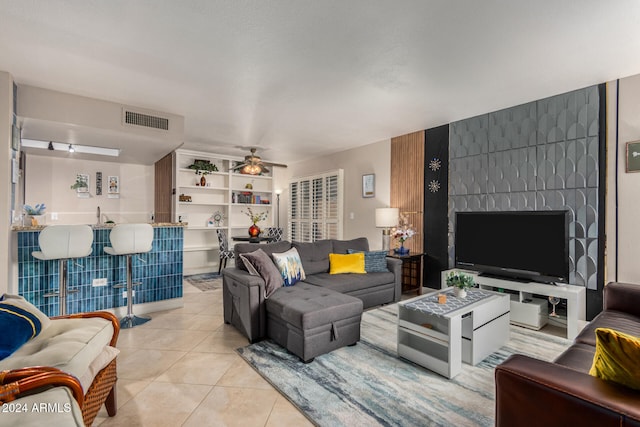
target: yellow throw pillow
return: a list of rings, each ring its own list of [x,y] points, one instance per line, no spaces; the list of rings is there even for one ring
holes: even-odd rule
[[[640,390],[640,342],[640,338],[610,329],[604,328],[598,328],[595,330],[596,336],[596,350],[593,363],[589,373],[590,375],[621,384],[633,389]]]
[[[361,274],[365,274],[365,258],[364,253],[344,254],[339,254],[329,253],[330,269],[330,274],[354,273]]]

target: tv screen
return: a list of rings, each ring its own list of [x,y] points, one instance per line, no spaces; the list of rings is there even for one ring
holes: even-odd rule
[[[455,240],[455,263],[457,268],[465,268],[488,274],[510,278],[549,283],[567,283],[569,279],[569,251],[568,247],[569,211],[521,211],[519,212],[457,212],[456,217]]]

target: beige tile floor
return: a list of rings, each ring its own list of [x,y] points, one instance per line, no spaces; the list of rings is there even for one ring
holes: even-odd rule
[[[201,291],[185,282],[183,308],[150,314],[153,320],[134,329],[121,330],[117,347],[122,351],[118,357],[118,411],[116,417],[110,418],[103,407],[93,426],[243,426],[308,426],[312,425],[296,408],[237,355],[235,349],[248,344],[248,340],[231,326],[224,324],[222,313],[222,290]]]

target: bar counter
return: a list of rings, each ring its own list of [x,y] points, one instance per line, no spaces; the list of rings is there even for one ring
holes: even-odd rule
[[[182,306],[183,284],[183,229],[186,223],[155,223],[152,251],[133,257],[133,281],[143,283],[135,287],[134,312],[140,313]],[[67,296],[67,310],[68,314],[100,310],[108,310],[121,314],[126,307],[126,300],[123,296],[123,289],[114,289],[114,285],[126,282],[126,257],[107,255],[102,248],[110,246],[109,237],[110,230],[116,224],[92,225],[94,236],[91,256],[68,261],[68,290],[79,290]],[[41,261],[33,257],[31,252],[39,250],[38,239],[39,233],[45,226],[12,227],[17,234],[17,272],[18,294],[24,297],[49,316],[59,315],[58,297],[44,297],[46,293],[58,290],[58,260]],[[93,286],[94,279],[106,279],[106,286]]]

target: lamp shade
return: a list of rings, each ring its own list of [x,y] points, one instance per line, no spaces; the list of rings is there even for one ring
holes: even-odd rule
[[[377,208],[375,214],[375,223],[376,227],[393,227],[398,224],[399,212],[399,208]]]

